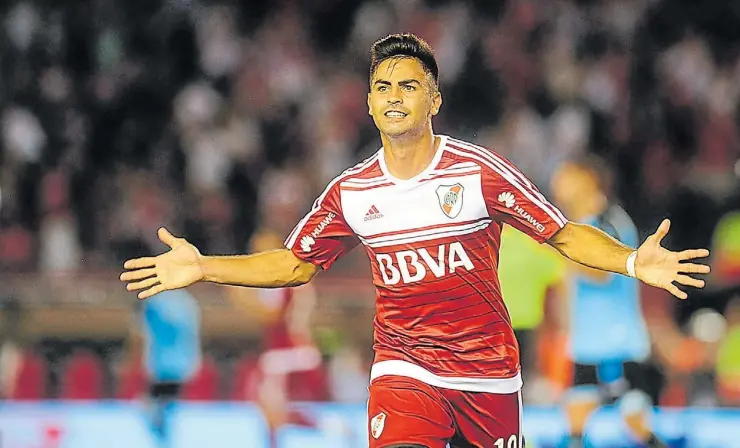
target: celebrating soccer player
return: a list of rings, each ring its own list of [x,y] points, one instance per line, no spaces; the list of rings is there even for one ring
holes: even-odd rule
[[[709,254],[705,249],[670,252],[659,244],[670,228],[667,220],[635,251],[594,227],[568,221],[520,171],[492,150],[433,132],[432,119],[442,106],[437,62],[429,45],[414,35],[404,34],[385,37],[372,45],[368,109],[380,133],[383,147],[368,159],[346,170],[331,182],[287,238],[284,249],[243,256],[205,256],[185,240],[160,228],[159,237],[171,250],[158,256],[127,260],[121,279],[143,299],[165,290],[185,287],[199,281],[264,288],[303,285],[361,242],[371,259],[373,280],[377,292],[374,345],[375,359],[371,372],[368,430],[370,448],[387,448],[502,447],[521,447],[521,380],[518,347],[500,291],[497,275],[498,251],[502,226],[509,225],[540,242],[547,242],[566,257],[589,267],[631,276],[685,298],[679,285],[702,287],[704,282],[689,275],[709,272],[709,266],[689,261]]]

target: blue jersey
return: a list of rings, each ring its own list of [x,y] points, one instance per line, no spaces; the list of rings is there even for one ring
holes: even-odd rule
[[[195,299],[185,290],[176,290],[163,292],[152,297],[144,302],[143,313],[143,323],[145,338],[145,365],[151,379],[156,382],[175,382],[179,383],[187,381],[199,368],[201,359],[200,336],[199,330],[200,322],[200,314],[198,305]]]
[[[572,292],[570,304],[570,351],[573,362],[583,364],[597,364],[616,361],[624,362],[644,360],[649,354],[649,339],[640,304],[638,280],[618,274],[610,274],[606,282],[599,282],[581,275],[574,276],[572,280]],[[626,212],[617,206],[611,206],[601,215],[584,222],[600,229],[625,244],[635,248],[639,243],[637,230]]]

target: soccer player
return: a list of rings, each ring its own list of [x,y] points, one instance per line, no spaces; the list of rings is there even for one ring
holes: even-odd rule
[[[141,320],[145,345],[144,354],[144,365],[150,381],[148,408],[152,430],[164,447],[171,439],[169,420],[175,402],[180,395],[182,388],[196,373],[201,364],[200,325],[200,311],[197,301],[185,290],[163,291],[144,303],[141,312]]]
[[[501,295],[496,273],[501,226],[510,225],[540,242],[548,242],[568,258],[596,269],[635,276],[646,283],[667,289],[680,298],[688,296],[677,285],[700,287],[705,283],[686,274],[708,272],[710,267],[685,261],[708,256],[706,249],[671,252],[659,246],[670,227],[667,220],[636,250],[622,244],[596,228],[568,221],[516,168],[492,150],[432,132],[432,119],[442,107],[437,64],[430,46],[414,35],[402,34],[386,36],[372,45],[368,109],[379,131],[383,146],[376,154],[338,175],[326,188],[285,241],[285,249],[242,256],[204,256],[186,240],[160,228],[159,238],[172,249],[158,256],[127,260],[121,279],[141,300],[168,289],[182,288],[199,281],[264,288],[303,285],[361,242],[371,259],[373,282],[377,291],[374,345],[375,358],[371,373],[369,409],[369,444],[371,448],[446,447],[521,447],[521,379],[517,344]]]
[[[636,388],[651,394],[654,402],[658,400],[660,374],[648,362],[650,351],[650,339],[640,303],[639,285],[635,279],[581,267],[577,265],[570,277],[569,330],[570,340],[569,355],[574,364],[574,385],[600,384],[606,402],[612,401],[630,389]],[[552,196],[554,203],[566,213],[570,220],[588,224],[600,229],[626,245],[638,244],[638,232],[629,216],[620,206],[609,201],[610,191],[608,170],[605,161],[593,156],[573,158],[561,164],[555,171],[552,178]],[[608,308],[609,313],[600,312]]]
[[[266,323],[262,340],[262,352],[259,359],[256,380],[252,386],[255,390],[248,390],[249,394],[254,394],[268,426],[271,448],[277,447],[279,429],[288,423],[308,427],[315,427],[315,418],[292,406],[293,402],[326,400],[328,394],[321,365],[321,355],[312,337],[309,322],[315,303],[315,293],[310,283],[297,288],[273,288],[256,290],[258,300],[265,315]],[[250,249],[259,252],[283,247],[283,240],[272,232],[263,231],[257,233],[252,240]],[[242,288],[234,288],[234,293],[247,291]],[[234,300],[244,299],[235,296]]]

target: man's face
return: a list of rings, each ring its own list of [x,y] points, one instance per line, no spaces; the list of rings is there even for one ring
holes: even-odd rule
[[[381,133],[392,137],[396,137],[419,131],[423,131],[431,117],[438,113],[441,102],[441,96],[435,87],[433,79],[426,74],[420,61],[415,58],[393,58],[383,61],[377,68],[370,81],[370,92],[368,96],[368,102],[369,112]]]
[[[551,180],[551,191],[553,199],[556,205],[566,210],[572,209],[574,205],[595,193],[598,189],[596,182],[592,175],[585,170],[577,166],[566,163],[557,169],[554,173]]]

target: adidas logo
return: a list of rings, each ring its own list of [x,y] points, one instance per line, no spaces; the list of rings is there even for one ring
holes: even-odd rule
[[[377,219],[383,218],[384,215],[379,211],[375,205],[372,205],[366,214],[364,218],[364,221],[369,221]]]

